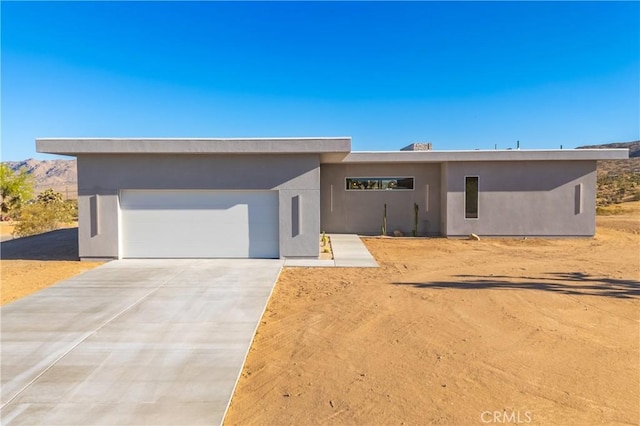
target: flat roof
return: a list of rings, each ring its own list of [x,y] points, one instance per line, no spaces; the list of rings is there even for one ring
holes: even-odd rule
[[[64,155],[95,154],[191,154],[197,153],[210,154],[284,154],[319,153],[340,153],[345,154],[351,151],[351,137],[293,137],[291,138],[40,138],[36,139],[36,152]]]
[[[437,150],[421,151],[365,152],[351,152],[342,159],[337,161],[326,161],[338,163],[368,163],[441,162],[453,161],[457,162],[480,161],[538,161],[561,160],[603,160],[628,159],[628,149],[572,149],[562,150],[558,149],[550,150],[478,150],[442,151]]]
[[[439,150],[417,151],[351,152],[351,137],[291,137],[289,138],[37,138],[36,143],[37,152],[72,156],[86,154],[320,154],[322,163],[438,163],[450,161],[538,161],[561,160],[612,160],[628,158],[628,149],[581,149],[523,150],[515,149],[493,150]]]

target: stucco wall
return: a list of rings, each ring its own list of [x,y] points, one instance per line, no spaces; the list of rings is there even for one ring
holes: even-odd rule
[[[440,226],[440,230],[442,235],[446,234],[447,227],[448,207],[447,197],[448,197],[447,191],[448,173],[448,163],[442,163],[440,166],[441,173],[440,178],[441,185],[440,188],[440,207],[441,205],[440,214],[441,212],[440,219],[441,219]]]
[[[592,236],[595,232],[596,161],[517,161],[513,162],[451,162],[444,165],[446,180],[442,186],[447,188],[444,195],[446,218],[442,232],[448,236],[461,236],[470,234],[504,236]],[[479,176],[479,219],[465,219],[464,208],[464,186],[465,176]]]
[[[381,231],[384,204],[387,203],[387,230],[390,235],[396,229],[401,231],[406,235],[411,235],[414,221],[414,203],[419,204],[419,235],[438,235],[440,231],[440,165],[432,163],[407,163],[403,164],[321,164],[321,229],[327,232],[338,233],[356,233],[366,235],[379,235]],[[346,177],[400,177],[411,176],[415,178],[413,191],[347,191],[345,181]]]
[[[101,154],[97,155],[78,155],[79,209],[79,249],[81,258],[118,258],[118,216],[119,212],[118,195],[120,189],[208,189],[229,190],[240,189],[263,190],[277,190],[279,195],[280,224],[280,257],[303,256],[318,256],[318,235],[320,227],[320,171],[318,154],[262,155],[258,154],[236,155],[183,154],[177,155],[153,154]],[[302,217],[294,233],[294,210],[299,212]],[[297,208],[292,208],[292,203],[297,203]]]

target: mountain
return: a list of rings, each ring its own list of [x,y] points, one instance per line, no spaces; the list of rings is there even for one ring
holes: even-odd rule
[[[576,149],[595,149],[618,148],[629,148],[629,158],[635,158],[640,157],[640,140],[638,141],[627,142],[617,143],[613,143],[597,145],[593,145],[581,146]]]
[[[65,199],[73,199],[77,198],[77,164],[75,159],[71,160],[43,160],[29,159],[22,161],[5,161],[3,163],[8,165],[12,170],[16,171],[24,169],[33,176],[35,189],[36,194],[50,188],[62,194]]]
[[[629,159],[625,160],[614,160],[598,161],[597,182],[598,187],[597,194],[597,205],[601,206],[635,200],[640,200],[640,141],[632,141],[634,142],[615,143],[585,146],[578,147],[577,149],[627,148],[629,149]]]

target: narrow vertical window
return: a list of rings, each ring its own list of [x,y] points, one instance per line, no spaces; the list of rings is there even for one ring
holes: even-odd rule
[[[465,178],[465,219],[478,219],[478,176],[469,176]]]

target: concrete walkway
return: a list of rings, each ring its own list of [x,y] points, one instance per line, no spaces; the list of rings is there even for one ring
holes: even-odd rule
[[[5,306],[0,310],[1,321],[2,424],[93,425],[99,424],[118,425],[166,424],[213,425],[221,423],[258,324],[283,264],[283,260],[121,260],[112,262]]]
[[[334,259],[330,260],[308,259],[286,259],[285,266],[290,267],[378,267],[377,263],[360,238],[354,234],[330,234],[329,236]]]

